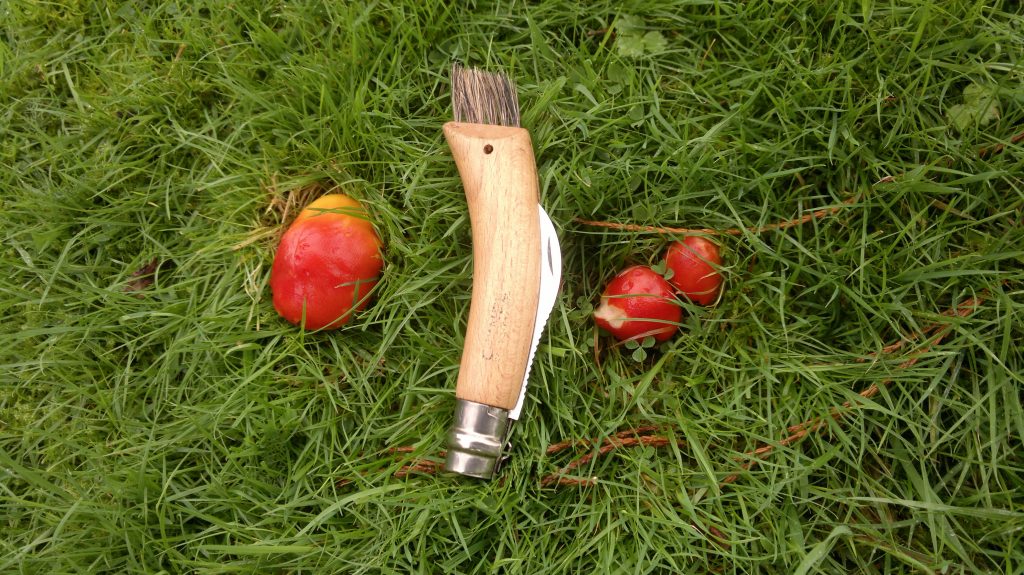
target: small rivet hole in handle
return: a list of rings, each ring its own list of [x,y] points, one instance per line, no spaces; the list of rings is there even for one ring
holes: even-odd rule
[[[485,154],[491,154],[493,151],[493,146],[489,144],[488,144],[484,146],[483,150]]]

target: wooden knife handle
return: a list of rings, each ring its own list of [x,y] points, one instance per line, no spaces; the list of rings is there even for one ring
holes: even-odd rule
[[[532,340],[539,296],[541,256],[538,202],[538,180],[531,139],[527,130],[518,127],[450,122],[444,125],[444,134],[453,154],[465,191],[471,220],[474,264],[471,305],[456,391],[457,398],[511,410],[517,402],[524,378]]]

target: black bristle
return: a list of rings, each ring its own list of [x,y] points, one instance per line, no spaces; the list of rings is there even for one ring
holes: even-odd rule
[[[468,69],[454,63],[451,77],[453,106],[455,120],[459,122],[485,124],[492,124],[518,127],[520,122],[518,98],[515,85],[508,77],[502,74],[485,72],[474,68]]]

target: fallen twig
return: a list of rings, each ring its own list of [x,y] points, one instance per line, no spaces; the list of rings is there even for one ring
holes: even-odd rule
[[[740,465],[740,471],[747,471],[757,464],[761,459],[780,447],[785,447],[802,439],[809,434],[817,431],[826,425],[829,419],[836,420],[849,413],[851,408],[855,407],[851,401],[846,401],[841,406],[831,408],[828,416],[814,418],[788,427],[787,431],[790,435],[775,443],[763,445],[744,454],[752,458]],[[916,364],[922,355],[941,343],[953,327],[947,323],[936,323],[923,329],[923,335],[932,334],[932,340],[906,360],[898,365],[898,369],[908,368]],[[967,317],[979,307],[988,294],[983,292],[942,313],[946,317]],[[893,380],[887,379],[879,383],[872,383],[857,394],[864,399],[869,399],[878,394],[882,386],[888,385]],[[882,348],[883,352],[900,349],[907,342],[917,338],[910,338]],[[719,487],[735,482],[739,477],[739,472],[728,475],[720,482]]]
[[[984,147],[979,150],[978,154],[980,158],[984,159],[988,157],[1002,153],[1005,149],[1005,144],[1000,143],[990,146]],[[1021,131],[1010,138],[1010,143],[1011,145],[1019,143],[1024,140],[1024,131]]]
[[[599,442],[595,439],[574,439],[572,440],[566,440],[547,446],[545,453],[548,455],[552,455],[562,451],[571,447],[591,447]],[[614,437],[619,438],[623,438],[642,435],[659,430],[659,426],[647,425],[634,428],[616,433]]]
[[[442,463],[430,460],[422,460],[410,464],[404,465],[393,474],[397,478],[402,478],[414,473],[420,473],[430,475],[436,475],[441,469]]]
[[[614,436],[606,438],[598,450],[579,457],[557,471],[546,476],[541,481],[541,487],[553,484],[564,485],[567,473],[586,464],[596,457],[603,455],[618,448],[640,446],[662,447],[669,444],[672,439],[666,436],[658,435],[649,435],[629,437],[620,432]],[[594,477],[589,480],[589,484],[596,482],[598,478]],[[571,484],[579,484],[578,480],[570,479]]]
[[[860,197],[855,195],[832,207],[819,209],[794,219],[758,226],[720,230],[708,228],[683,228],[663,227],[588,220],[577,218],[573,221],[581,224],[596,227],[600,227],[624,231],[645,232],[664,234],[699,234],[713,236],[721,236],[726,235],[737,236],[747,232],[756,234],[795,227],[814,220],[830,216],[857,202]]]
[[[414,473],[419,473],[429,475],[434,475],[440,472],[443,464],[439,461],[428,459],[417,459],[411,463],[403,465],[393,474],[397,478],[402,478]],[[386,452],[392,454],[398,454],[413,453],[417,447],[411,445],[406,446],[398,446],[389,448]],[[438,453],[438,457],[442,459],[446,456],[446,451],[442,450]]]
[[[729,235],[740,235],[745,232],[760,233],[799,226],[811,221],[835,215],[843,209],[856,203],[860,199],[857,194],[843,201],[840,205],[815,211],[792,220],[787,220],[762,226],[736,227],[723,230],[708,228],[667,227],[588,220],[581,218],[574,218],[575,222],[585,225],[627,231],[637,231],[653,233],[678,234]],[[978,158],[983,160],[1006,150],[1007,145],[1002,142],[978,149]],[[1011,145],[1024,141],[1024,130],[1011,136],[1010,141]],[[879,180],[876,184],[888,183],[896,181],[896,176],[887,176]],[[707,49],[711,52],[711,46]]]

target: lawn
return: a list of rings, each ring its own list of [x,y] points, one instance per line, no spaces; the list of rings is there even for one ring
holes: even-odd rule
[[[0,0],[0,312],[0,573],[1022,573],[1024,568],[1024,17],[1017,2],[909,1],[453,2]],[[543,204],[559,232],[564,260],[562,292],[540,346],[512,458],[498,480],[486,482],[434,473],[451,417],[472,282],[472,245],[465,196],[440,126],[453,117],[447,77],[453,61],[507,74],[517,83],[523,124],[532,134]],[[281,229],[311,197],[335,187],[365,203],[384,242],[385,268],[371,306],[338,332],[304,332],[279,318],[272,305],[267,279]],[[590,315],[607,280],[629,264],[656,264],[677,233],[667,228],[706,228],[722,246],[725,292],[715,307],[688,304],[677,337],[639,352],[598,332]]]

